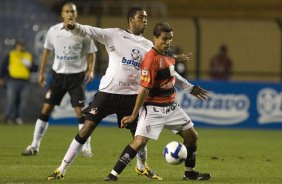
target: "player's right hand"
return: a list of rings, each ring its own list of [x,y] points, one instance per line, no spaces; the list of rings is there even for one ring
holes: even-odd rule
[[[123,119],[121,121],[121,128],[125,128],[129,122],[130,123],[133,122],[135,119],[135,117],[131,115],[132,116],[127,116],[123,117]]]
[[[39,74],[38,78],[38,82],[41,87],[44,87],[46,84],[45,78],[44,74]]]

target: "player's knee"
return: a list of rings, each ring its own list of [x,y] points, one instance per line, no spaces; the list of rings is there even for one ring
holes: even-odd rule
[[[146,146],[147,140],[148,139],[144,139],[146,138],[140,136],[136,136],[132,142],[131,145],[134,149],[135,147],[135,150],[140,150],[142,149]]]
[[[83,144],[87,141],[88,137],[84,137],[82,136],[78,133],[75,137],[75,139],[78,143]]]
[[[48,122],[50,114],[49,116],[49,114],[47,115],[41,113],[38,118],[39,119],[45,122]]]
[[[94,122],[87,120],[86,120],[82,128],[80,129],[79,134],[80,136],[84,138],[88,138],[92,133],[95,128],[96,128],[97,124]]]
[[[181,132],[181,136],[182,136],[184,140],[184,144],[187,146],[191,146],[196,145],[198,138],[198,133],[193,129],[189,129],[191,130],[188,130]]]

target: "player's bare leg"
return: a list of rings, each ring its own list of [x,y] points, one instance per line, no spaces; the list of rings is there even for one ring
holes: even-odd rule
[[[91,147],[91,136],[89,136],[89,137],[83,146],[81,151],[83,156],[87,158],[89,158],[93,156],[92,150]],[[77,119],[78,117],[79,122],[78,126],[79,130],[81,130],[83,126],[85,121],[85,117],[83,115],[81,111],[83,109],[80,107],[74,107],[74,110],[76,114]]]

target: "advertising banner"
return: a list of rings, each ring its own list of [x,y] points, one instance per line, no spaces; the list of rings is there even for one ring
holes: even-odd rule
[[[181,105],[183,109],[190,117],[197,127],[214,127],[247,128],[261,128],[282,129],[282,85],[278,83],[237,82],[226,82],[204,81],[191,81],[192,83],[208,90],[210,95],[208,99],[203,101],[196,98],[191,95],[186,93],[180,89],[177,89],[176,101]],[[50,123],[61,124],[77,124],[74,112],[71,106],[68,95],[66,95],[62,101],[61,105],[55,108],[52,114]],[[87,86],[86,95],[86,105],[92,101],[93,96],[97,91],[99,83],[99,79],[97,79]],[[116,125],[117,120],[115,115],[111,115],[103,120],[101,124],[104,125]]]

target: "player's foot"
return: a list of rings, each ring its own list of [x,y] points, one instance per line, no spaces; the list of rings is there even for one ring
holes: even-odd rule
[[[161,180],[163,179],[155,173],[153,172],[155,171],[151,170],[147,165],[144,169],[145,170],[140,170],[136,167],[138,166],[135,166],[135,171],[138,175],[142,175],[150,179]]]
[[[112,182],[117,181],[118,177],[115,176],[110,173],[104,180],[105,181],[107,181]]]
[[[39,150],[35,148],[30,145],[23,151],[22,151],[21,155],[26,156],[34,156],[38,154]]]
[[[211,176],[210,175],[209,173],[200,173],[197,171],[185,171],[185,173],[183,177],[183,180],[209,180]]]
[[[81,150],[82,155],[87,158],[91,158],[93,155],[93,154],[91,150],[92,149],[88,150],[90,149],[86,150]]]
[[[57,169],[49,176],[48,176],[47,180],[50,181],[50,180],[63,179],[64,178],[64,174],[62,173]]]

